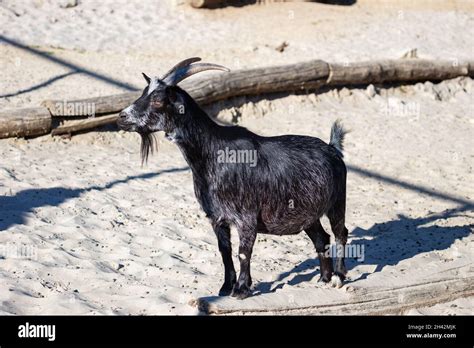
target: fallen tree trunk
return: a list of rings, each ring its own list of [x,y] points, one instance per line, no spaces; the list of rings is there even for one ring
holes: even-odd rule
[[[340,289],[335,289],[328,286],[315,286],[311,289],[293,289],[288,286],[277,291],[250,297],[242,301],[238,301],[232,298],[215,296],[200,298],[190,302],[191,305],[198,307],[200,311],[209,314],[218,314],[237,315],[246,314],[253,315],[257,314],[272,315],[278,314],[283,315],[293,314],[304,315],[338,315],[342,314],[371,315],[402,314],[409,309],[429,306],[469,296],[474,296],[474,275],[470,265],[440,272],[444,277],[413,278],[407,281],[401,275],[397,275],[397,286],[379,286],[391,282],[382,274],[374,274],[370,276],[380,278],[375,287],[373,281],[366,279],[351,283]],[[394,275],[388,275],[392,282]]]
[[[195,8],[210,8],[217,7],[223,5],[225,5],[226,1],[224,0],[189,0],[190,5]]]
[[[64,120],[62,124],[55,128],[51,131],[51,135],[58,135],[70,133],[77,132],[94,128],[113,123],[119,118],[117,114],[112,115],[108,115],[100,117],[91,117],[86,119],[74,120]]]
[[[323,61],[319,60],[282,66],[233,71],[225,74],[219,73],[205,79],[183,81],[182,86],[199,104],[203,105],[233,97],[247,95],[255,95],[279,92],[292,92],[302,90],[314,90],[324,86],[332,87],[384,83],[396,83],[424,81],[438,81],[463,76],[474,76],[474,62],[456,63],[452,61],[435,61],[419,59],[400,59],[371,62],[365,62],[346,64],[329,64]],[[130,104],[139,97],[140,92],[129,92],[116,95],[67,101],[45,101],[42,105],[48,108],[53,116],[77,116],[72,108],[63,107],[63,103],[78,104],[95,104],[95,114],[99,115],[118,112]]]
[[[329,66],[326,62],[319,60],[308,62],[282,66],[244,70],[240,70],[223,74],[217,74],[208,79],[203,79],[192,81],[185,81],[182,86],[199,104],[203,105],[237,96],[252,95],[281,92],[291,92],[305,90],[314,90],[324,85],[329,77]]]
[[[203,105],[238,96],[247,96],[281,92],[292,92],[304,90],[316,90],[322,87],[352,86],[385,83],[411,83],[421,81],[438,81],[463,76],[474,77],[474,62],[436,61],[420,59],[400,59],[344,64],[332,64],[319,60],[281,66],[243,70],[215,74],[203,79],[183,81],[182,86],[199,104]],[[139,91],[108,96],[75,100],[46,100],[42,104],[53,117],[73,117],[91,115],[108,115],[117,113],[129,105],[141,95]],[[16,110],[13,118],[0,118],[1,137],[41,135],[47,133],[51,127],[51,120],[47,120],[44,108]],[[51,133],[60,134],[85,130],[115,122],[116,116],[102,117],[66,122]],[[38,111],[43,115],[36,120]]]
[[[376,62],[365,62],[345,64],[330,64],[330,74],[326,84],[328,86],[355,85],[371,84],[390,83],[400,83],[404,82],[409,83],[421,81],[440,81],[450,79],[461,76],[473,76],[469,63],[457,63],[453,61],[435,61],[419,59],[401,59],[399,60],[388,60]]]
[[[315,89],[324,84],[329,76],[329,68],[326,62],[318,60],[285,66],[233,71],[225,74],[216,74],[207,79],[191,80],[185,81],[182,86],[199,104],[203,105],[236,96],[245,95],[255,95],[269,93],[301,90],[308,89]],[[84,108],[67,107],[63,105],[94,105],[96,115],[118,112],[128,106],[140,96],[141,92],[130,92],[115,95],[67,101],[51,100],[44,101],[42,105],[48,108],[53,116],[67,117],[72,116],[79,116],[75,110]]]
[[[109,114],[118,112],[128,106],[141,95],[141,92],[127,92],[119,94],[107,96],[74,100],[46,100],[41,103],[41,105],[49,109],[52,116],[69,117],[79,117]],[[87,113],[83,111],[87,109]]]
[[[5,110],[0,112],[0,138],[17,137],[36,136],[49,133],[51,129],[51,116],[47,108],[43,107],[38,107],[34,108],[29,108]]]
[[[234,0],[235,1],[221,0],[189,0],[190,5],[195,8],[213,8],[221,6],[225,6],[234,3],[235,5],[236,1]],[[263,4],[268,3],[289,2],[309,2],[314,0],[261,0],[257,3]]]

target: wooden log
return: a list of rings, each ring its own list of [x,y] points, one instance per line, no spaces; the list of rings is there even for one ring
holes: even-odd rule
[[[410,83],[418,81],[438,81],[463,76],[469,76],[474,77],[474,61],[456,63],[452,61],[434,61],[419,59],[402,59],[344,64],[331,64],[318,60],[282,66],[233,71],[228,73],[217,73],[207,78],[185,80],[181,85],[199,104],[203,105],[233,97],[245,95],[254,95],[278,92],[291,92],[301,90],[314,90],[322,86],[360,85],[382,83]],[[95,115],[117,113],[138,98],[141,92],[129,92],[115,95],[78,100],[64,101],[49,100],[41,104],[48,108],[53,116],[78,116],[76,109],[82,110],[86,107],[73,108],[68,105],[95,105]]]
[[[244,314],[253,315],[258,314],[273,315],[277,314],[284,315],[292,314],[307,315],[336,315],[345,314],[368,315],[402,314],[409,309],[428,306],[474,295],[474,276],[471,265],[436,273],[444,275],[440,277],[435,277],[404,279],[402,275],[397,276],[398,286],[387,286],[381,285],[393,280],[393,275],[374,274],[371,276],[381,278],[375,287],[373,281],[365,280],[354,282],[339,289],[315,286],[309,289],[293,289],[289,286],[281,290],[250,297],[242,301],[227,297],[212,296],[200,298],[190,301],[191,305],[198,307],[200,311],[209,314],[216,314],[239,315]]]
[[[0,138],[17,137],[22,137],[43,135],[49,133],[51,129],[51,122],[52,124],[51,116],[47,108],[43,107],[37,107],[35,108],[28,108],[5,110],[0,112]]]
[[[282,66],[233,71],[234,72],[216,74],[210,78],[183,82],[182,86],[199,104],[204,105],[217,101],[233,97],[247,95],[257,95],[266,93],[287,92],[316,89],[324,85],[329,75],[329,66],[325,61],[318,60],[308,62]]]
[[[217,7],[223,5],[225,5],[226,1],[227,0],[189,0],[190,5],[195,8],[212,8]]]
[[[55,128],[51,131],[51,135],[58,135],[76,132],[90,129],[102,126],[116,122],[118,118],[118,114],[112,114],[114,115],[109,115],[98,117],[92,117],[84,119],[76,120],[64,120],[62,124]]]
[[[114,95],[83,99],[75,100],[46,100],[41,103],[41,105],[49,109],[52,116],[69,117],[102,115],[117,112],[128,106],[141,95],[141,92],[128,92]]]
[[[228,98],[243,95],[255,95],[266,93],[314,89],[324,84],[329,75],[329,65],[320,59],[308,62],[285,66],[232,71],[228,73],[217,73],[206,79],[190,80],[183,82],[182,86],[199,104],[203,105]],[[82,116],[76,110],[91,109],[86,105],[94,105],[96,115],[106,114],[118,112],[128,106],[140,96],[141,92],[129,92],[121,94],[77,100],[46,100],[41,104],[48,108],[53,116],[67,117],[72,116]]]
[[[468,64],[468,76],[473,77],[474,77],[474,61],[469,61]]]
[[[330,75],[327,82],[328,86],[373,84],[382,83],[399,83],[404,82],[409,83],[421,81],[440,81],[461,76],[472,76],[472,70],[470,71],[470,62],[436,61],[421,59],[401,59],[399,60],[389,60],[370,62],[366,62],[343,64],[330,64]]]
[[[218,0],[190,0],[188,1],[191,6],[195,8],[214,8],[220,6],[225,6],[234,3],[234,4],[239,2],[238,1]],[[310,2],[315,0],[258,0],[257,3],[260,4],[266,4],[284,2]],[[240,1],[240,3],[245,3],[244,1]],[[253,3],[248,1],[247,1],[249,3]]]
[[[343,64],[331,64],[318,60],[282,66],[233,71],[229,73],[216,73],[207,78],[195,79],[190,79],[183,82],[182,86],[199,104],[203,105],[233,97],[239,96],[281,92],[292,92],[300,90],[315,90],[323,86],[331,87],[385,83],[411,83],[419,81],[438,81],[463,76],[469,76],[474,77],[474,61],[463,62],[447,61],[435,61],[420,59],[401,59]],[[130,92],[115,95],[77,100],[49,100],[42,103],[49,111],[52,116],[69,117],[91,115],[106,115],[119,112],[139,97],[140,92]],[[35,121],[35,110],[27,115],[25,110],[15,111],[25,116],[23,121],[16,115],[16,121],[2,122],[3,137],[45,134],[45,129],[51,129],[51,121],[45,117],[44,108],[39,108],[44,118]],[[71,132],[80,131],[115,122],[117,116],[92,118],[84,120],[67,122],[54,130],[52,134],[61,134]],[[23,124],[18,131],[18,124]]]

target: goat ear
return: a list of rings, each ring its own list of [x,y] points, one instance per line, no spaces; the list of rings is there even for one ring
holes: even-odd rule
[[[166,89],[166,93],[168,98],[170,102],[170,103],[174,104],[177,100],[177,94],[175,88],[172,86],[168,86]]]
[[[142,72],[142,76],[143,76],[147,83],[148,84],[150,84],[151,78],[146,75],[146,74]]]
[[[177,89],[175,86],[169,86],[166,88],[166,92],[167,98],[169,103],[175,111],[176,113],[181,115],[185,114],[185,108],[183,102],[182,97],[178,94]]]

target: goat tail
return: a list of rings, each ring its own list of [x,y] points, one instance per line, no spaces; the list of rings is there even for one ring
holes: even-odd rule
[[[345,136],[348,132],[346,131],[342,125],[340,119],[336,120],[332,126],[331,130],[330,139],[329,145],[333,146],[339,153],[341,157],[343,157],[343,153],[344,145],[343,146]]]

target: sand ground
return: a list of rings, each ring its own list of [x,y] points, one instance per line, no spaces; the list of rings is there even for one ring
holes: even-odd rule
[[[45,136],[33,139],[0,139],[0,252],[0,314],[197,314],[197,309],[189,305],[191,299],[216,293],[222,280],[222,267],[213,231],[194,199],[191,174],[177,148],[159,135],[159,151],[146,166],[140,167],[138,135],[106,130],[63,138]],[[208,61],[226,65],[233,69],[283,64],[318,58],[339,62],[398,57],[415,48],[419,57],[461,60],[473,57],[474,11],[471,1],[425,1],[416,5],[406,1],[379,2],[359,1],[350,7],[310,3],[290,3],[196,11],[176,1],[80,1],[76,7],[63,8],[55,2],[36,0],[17,2],[4,0],[0,2],[1,36],[9,40],[0,44],[0,108],[35,106],[47,98],[80,98],[110,94],[143,86],[141,71],[158,76],[180,59],[197,55]],[[349,278],[354,281],[363,276],[377,284],[380,273],[389,278],[391,274],[414,280],[425,271],[434,273],[441,264],[473,265],[473,209],[473,80],[465,77],[434,84],[429,82],[394,88],[339,89],[317,94],[272,96],[268,98],[239,98],[207,108],[210,114],[223,121],[237,123],[263,135],[306,134],[328,140],[330,125],[339,117],[351,131],[346,142],[346,162],[349,166],[347,223],[352,244],[365,245],[365,261],[350,260]],[[287,237],[258,236],[251,265],[256,291],[290,292],[315,287],[319,268],[311,242],[304,234]],[[411,309],[407,314],[474,314],[474,299],[470,297],[426,308]],[[274,49],[285,40],[289,45],[282,53]],[[34,51],[47,52],[47,57],[37,55]],[[19,48],[16,41],[30,49]],[[58,60],[75,65],[58,64]]]

